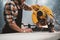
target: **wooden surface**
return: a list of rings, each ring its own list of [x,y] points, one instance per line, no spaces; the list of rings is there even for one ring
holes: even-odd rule
[[[51,33],[49,32],[34,32],[30,33],[14,33],[4,34],[0,34],[0,40],[58,40],[60,37],[60,32]]]

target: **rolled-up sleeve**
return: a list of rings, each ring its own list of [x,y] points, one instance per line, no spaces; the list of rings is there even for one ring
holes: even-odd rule
[[[11,23],[15,22],[16,17],[18,13],[17,7],[13,4],[11,3],[7,3],[5,4],[4,13],[4,18],[7,23]]]

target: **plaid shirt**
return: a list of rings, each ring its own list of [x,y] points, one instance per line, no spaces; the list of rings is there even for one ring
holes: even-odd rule
[[[15,2],[9,2],[11,3],[7,3],[5,4],[4,13],[4,18],[6,22],[10,23],[11,22],[15,22],[16,17],[18,14],[18,10],[15,4],[13,3]]]
[[[12,1],[10,2],[5,4],[4,13],[4,18],[7,23],[11,23],[15,22],[15,20],[17,17],[18,13],[18,9],[14,2]],[[26,10],[30,10],[30,8],[26,5],[25,4],[21,6],[20,7]]]

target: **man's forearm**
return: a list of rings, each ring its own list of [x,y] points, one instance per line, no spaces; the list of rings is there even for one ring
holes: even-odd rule
[[[23,9],[29,11],[33,10],[32,9],[32,8],[25,4],[24,5]]]
[[[18,32],[22,31],[21,30],[20,27],[17,26],[16,23],[9,23],[10,28]]]

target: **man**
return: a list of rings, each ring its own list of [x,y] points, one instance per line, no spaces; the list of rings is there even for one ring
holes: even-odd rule
[[[32,32],[32,29],[29,28],[25,29],[21,29],[22,16],[22,13],[23,9],[27,10],[31,10],[30,6],[29,8],[25,3],[24,5],[25,0],[11,0],[11,2],[7,2],[5,5],[4,12],[4,18],[6,23],[2,31],[2,33],[9,33],[22,32]]]

